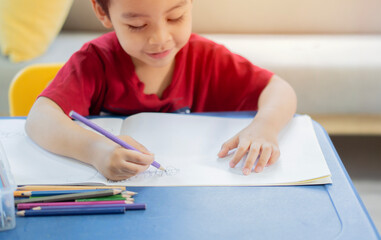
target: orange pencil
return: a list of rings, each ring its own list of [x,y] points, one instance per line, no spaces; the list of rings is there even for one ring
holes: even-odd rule
[[[72,186],[52,185],[24,185],[26,186],[21,186],[17,188],[16,194],[20,194],[18,192],[22,193],[24,191],[49,191],[70,190],[87,190],[102,189],[106,190],[107,189],[119,189],[127,193],[132,196],[138,194],[135,192],[129,191],[125,191],[127,187],[123,186]],[[22,195],[18,195],[16,196],[20,196]]]

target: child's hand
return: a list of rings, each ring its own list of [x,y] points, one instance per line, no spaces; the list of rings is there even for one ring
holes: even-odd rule
[[[154,160],[154,155],[148,151],[145,147],[130,137],[128,136],[119,136],[119,138],[126,142],[140,151],[129,150],[117,145],[108,146],[105,150],[106,154],[95,161],[94,166],[108,179],[117,181],[124,180],[146,170]]]
[[[231,168],[235,167],[239,161],[241,161],[245,154],[248,153],[244,167],[242,171],[244,175],[249,175],[256,160],[259,155],[259,158],[254,171],[258,173],[262,171],[265,166],[269,166],[276,162],[280,155],[277,139],[277,133],[271,130],[271,127],[260,124],[252,124],[241,131],[222,145],[222,147],[218,155],[221,158],[226,156],[231,149],[237,148],[232,160],[231,160],[229,164]]]

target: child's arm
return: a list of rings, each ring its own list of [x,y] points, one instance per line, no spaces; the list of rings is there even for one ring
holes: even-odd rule
[[[141,145],[132,139],[126,136],[121,138],[145,154],[140,153],[136,151],[125,149],[107,138],[92,131],[86,129],[73,122],[61,109],[56,103],[49,99],[44,97],[39,97],[28,115],[26,123],[26,131],[29,137],[39,145],[47,150],[57,154],[73,158],[92,165],[96,168],[107,178],[113,180],[123,180],[139,173],[147,169],[155,158]]]
[[[250,125],[245,128],[233,137],[224,143],[218,155],[220,157],[225,157],[230,150],[237,148],[229,167],[235,167],[237,163],[241,160],[246,153],[248,153],[246,161],[242,172],[246,175],[250,174],[252,168],[258,156],[260,156],[257,164],[255,168],[255,172],[261,172],[265,166],[268,166],[276,162],[280,155],[277,138],[279,133],[293,116],[296,110],[296,94],[290,85],[278,76],[274,75],[259,97],[258,108],[258,112]]]

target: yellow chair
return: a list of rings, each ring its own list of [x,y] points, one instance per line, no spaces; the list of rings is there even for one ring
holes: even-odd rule
[[[17,74],[12,81],[9,90],[9,107],[11,116],[27,116],[33,104],[38,96],[55,76],[60,69],[64,65],[61,63],[54,64],[36,64],[28,66],[21,70]]]

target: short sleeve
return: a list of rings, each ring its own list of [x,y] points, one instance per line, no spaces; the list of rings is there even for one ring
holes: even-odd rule
[[[94,50],[93,52],[90,45],[85,45],[82,49],[74,54],[58,73],[51,83],[48,86],[40,95],[50,99],[60,106],[63,111],[68,115],[71,110],[73,110],[83,115],[96,115],[100,112],[103,100],[104,78],[104,67],[101,61]]]
[[[223,46],[216,43],[212,51],[210,51],[204,59],[206,67],[203,70],[204,74],[205,88],[208,91],[204,95],[205,100],[201,101],[205,103],[204,110],[207,111],[232,111],[257,110],[258,106],[258,100],[261,93],[268,83],[273,75],[273,73],[265,69],[259,67],[253,64],[242,56],[233,53]]]

